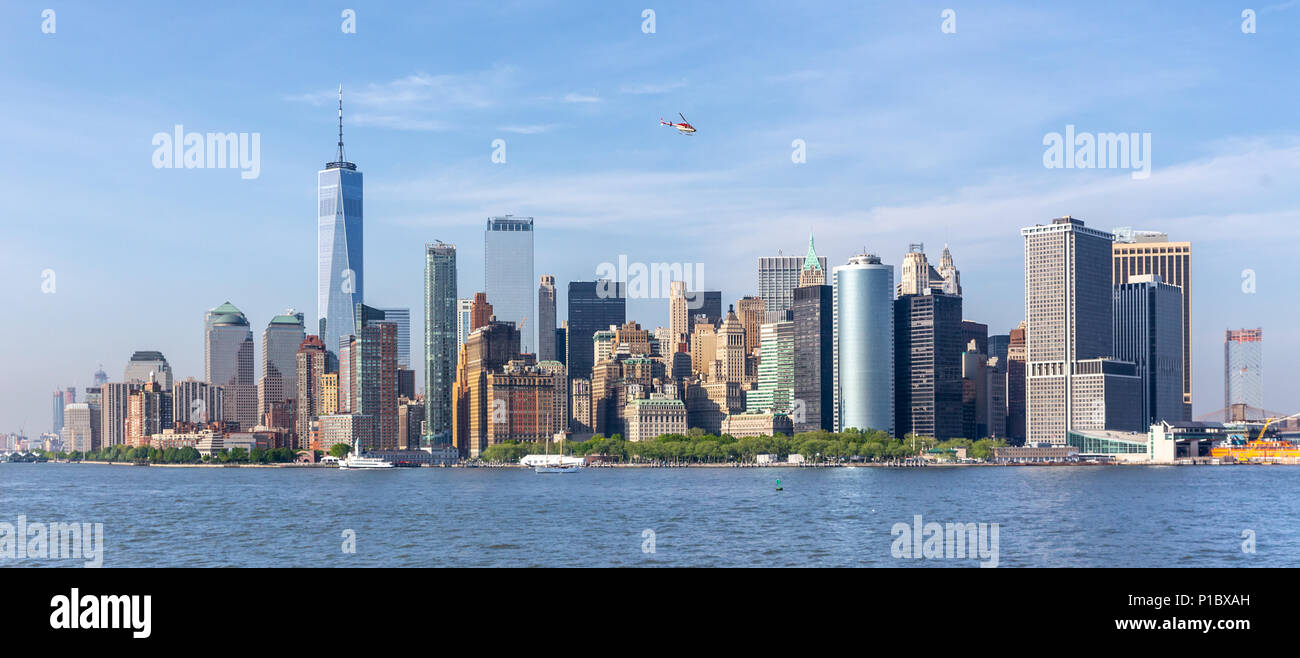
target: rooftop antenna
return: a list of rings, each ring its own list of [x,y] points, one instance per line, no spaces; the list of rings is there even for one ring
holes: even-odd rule
[[[343,138],[343,119],[342,96],[342,87],[340,83],[338,90],[338,127],[339,131],[338,148],[338,162],[346,162],[344,153]]]

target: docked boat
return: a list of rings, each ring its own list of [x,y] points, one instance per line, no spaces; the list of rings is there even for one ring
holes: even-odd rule
[[[534,461],[534,473],[575,473],[581,470],[581,465],[573,458],[566,458],[563,454],[564,433],[557,433],[557,437],[560,441],[560,453],[553,458],[549,453],[549,441],[547,445],[546,455],[533,457],[542,457],[540,463]],[[526,456],[521,462],[527,464],[531,461]]]
[[[353,449],[349,454],[339,460],[339,466],[340,470],[395,468],[393,463],[380,457],[367,455],[354,444]]]

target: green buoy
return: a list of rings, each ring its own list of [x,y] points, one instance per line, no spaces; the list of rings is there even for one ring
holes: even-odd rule
[[[782,484],[780,479],[778,478],[776,482],[776,490],[778,491],[782,491],[783,489]]]

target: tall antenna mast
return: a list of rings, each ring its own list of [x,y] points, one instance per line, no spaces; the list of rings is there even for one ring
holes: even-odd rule
[[[338,158],[338,162],[345,162],[343,142],[343,119],[342,96],[342,87],[340,83],[338,90],[338,121],[339,125]]]

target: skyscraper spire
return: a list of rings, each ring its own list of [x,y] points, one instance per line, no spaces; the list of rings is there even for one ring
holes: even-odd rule
[[[339,132],[338,145],[338,162],[346,162],[343,143],[343,120],[342,97],[342,87],[340,83],[338,90],[338,128]]]
[[[813,235],[810,232],[808,250],[803,264],[801,269],[799,286],[820,285],[824,285],[826,278],[824,270],[815,252]]]

